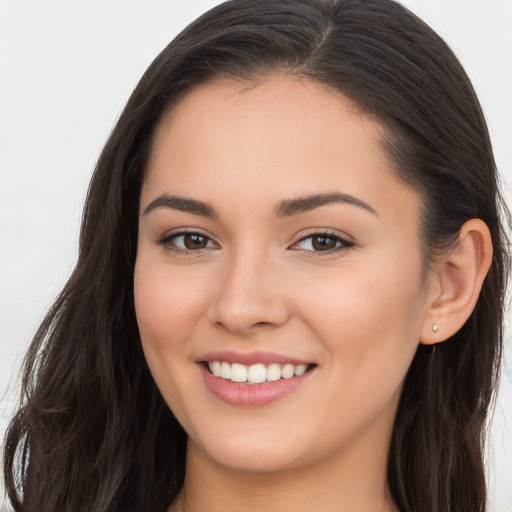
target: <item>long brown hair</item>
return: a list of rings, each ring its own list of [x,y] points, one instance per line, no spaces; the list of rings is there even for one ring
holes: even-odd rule
[[[508,263],[502,219],[507,217],[497,186],[497,175],[489,136],[479,103],[467,75],[444,41],[406,8],[391,0],[233,0],[213,8],[185,29],[153,62],[134,91],[101,154],[91,182],[83,216],[78,264],[38,331],[27,354],[23,377],[22,403],[6,434],[4,468],[7,492],[16,511],[164,512],[180,490],[184,476],[186,435],[163,400],[151,376],[142,353],[133,302],[133,272],[136,255],[139,194],[156,126],[164,113],[190,89],[220,76],[251,81],[277,70],[314,80],[340,91],[381,122],[387,133],[385,147],[397,175],[420,193],[423,200],[421,229],[426,261],[452,242],[465,220],[480,217],[490,229],[494,248],[493,262],[473,314],[457,334],[435,348],[420,345],[408,373],[396,417],[388,462],[388,484],[397,507],[403,512],[483,512],[487,501],[482,455],[485,421],[498,376],[502,346],[503,304]]]

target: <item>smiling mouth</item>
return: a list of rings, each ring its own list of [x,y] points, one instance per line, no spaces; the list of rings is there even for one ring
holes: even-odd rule
[[[237,383],[254,384],[260,384],[266,382],[273,382],[300,376],[309,371],[316,365],[312,364],[303,364],[299,365],[271,363],[267,365],[259,363],[248,366],[238,363],[231,363],[223,361],[205,361],[204,363],[211,374],[217,377]]]

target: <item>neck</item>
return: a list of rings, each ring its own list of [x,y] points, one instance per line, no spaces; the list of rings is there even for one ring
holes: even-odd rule
[[[375,446],[365,446],[366,450],[354,450],[340,458],[339,453],[304,466],[268,472],[247,472],[221,466],[211,459],[193,443],[189,441],[187,453],[187,467],[184,486],[177,499],[170,508],[168,512],[223,512],[227,510],[242,510],[246,512],[281,512],[291,510],[295,512],[310,512],[315,509],[325,512],[396,512],[397,510],[390,497],[386,481],[387,450],[375,450]]]

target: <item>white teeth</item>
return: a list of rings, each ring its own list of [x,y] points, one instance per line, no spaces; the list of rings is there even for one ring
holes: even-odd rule
[[[295,368],[295,376],[299,376],[305,373],[307,369],[307,365],[300,365]]]
[[[295,369],[294,365],[289,364],[285,364],[282,369],[282,370],[281,374],[283,379],[288,379],[293,377],[295,373]]]
[[[308,370],[308,365],[299,365],[297,366],[290,364],[281,365],[276,363],[270,363],[267,367],[261,363],[254,364],[248,367],[238,363],[231,364],[227,362],[211,361],[207,363],[211,373],[215,376],[228,380],[239,383],[258,384],[267,381],[271,382],[282,379],[289,379],[295,376],[303,375]]]
[[[239,382],[241,383],[247,381],[247,375],[248,371],[246,366],[237,363],[233,363],[231,366],[231,380],[234,382]]]
[[[226,362],[222,362],[221,365],[221,373],[220,377],[227,380],[231,379],[231,366],[230,364]]]
[[[209,363],[209,367],[214,376],[219,377],[221,376],[221,363],[218,361],[214,361]]]
[[[247,377],[247,381],[251,383],[259,383],[264,382],[267,378],[267,370],[263,364],[256,364],[250,366],[248,370]]]
[[[281,377],[281,366],[276,363],[272,363],[274,364],[270,364],[267,368],[267,379],[265,380],[272,381],[276,381],[280,379]]]

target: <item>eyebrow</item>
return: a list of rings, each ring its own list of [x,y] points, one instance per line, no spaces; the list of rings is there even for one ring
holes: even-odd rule
[[[208,203],[180,196],[174,195],[162,194],[150,203],[143,212],[143,214],[147,214],[158,208],[167,208],[215,219],[218,215],[214,208],[210,205]]]
[[[337,192],[329,192],[327,193],[317,194],[290,199],[281,201],[277,206],[274,213],[277,218],[287,217],[304,213],[325,205],[334,204],[348,204],[356,206],[378,215],[376,211],[368,204],[361,200],[351,195]],[[142,214],[147,214],[158,208],[167,208],[215,219],[220,216],[209,203],[181,196],[175,195],[162,194],[150,203]]]
[[[317,194],[281,201],[274,212],[278,218],[301,214],[325,205],[340,203],[353,205],[366,210],[376,215],[378,215],[374,208],[365,202],[351,195],[337,192],[329,192],[327,193]]]

